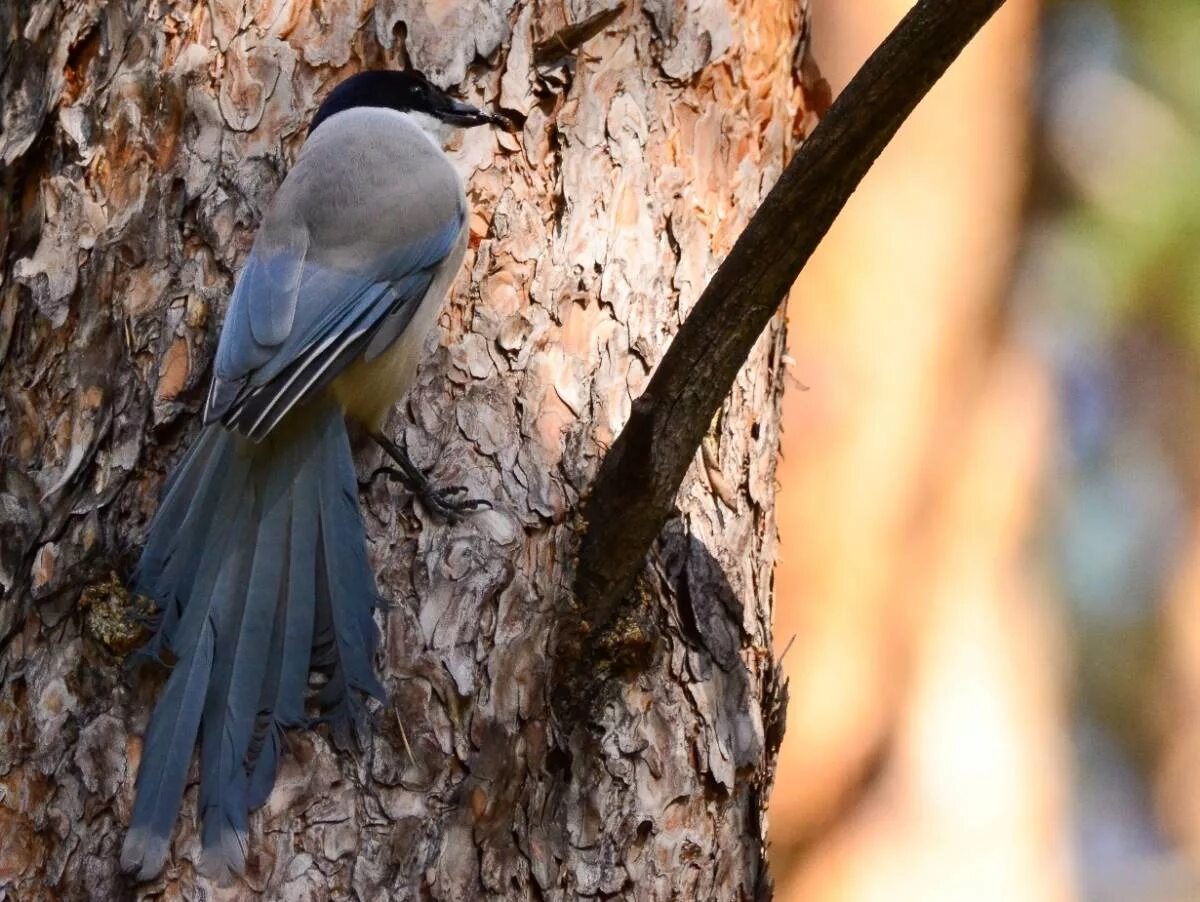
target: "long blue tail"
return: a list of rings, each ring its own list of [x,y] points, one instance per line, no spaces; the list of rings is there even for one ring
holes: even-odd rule
[[[142,653],[158,660],[168,651],[177,659],[147,729],[137,782],[137,797],[121,857],[122,868],[147,880],[162,869],[182,798],[193,747],[200,734],[200,812],[202,820],[203,871],[221,880],[245,870],[248,811],[266,802],[276,777],[285,729],[307,725],[306,708],[310,670],[322,671],[328,679],[314,701],[339,746],[364,739],[368,721],[362,693],[383,697],[372,663],[379,636],[371,613],[378,599],[368,562],[350,448],[339,409],[314,405],[292,417],[261,444],[253,444],[215,424],[206,427],[175,473],[153,522],[134,580],[137,591],[155,600],[162,612],[156,633]]]

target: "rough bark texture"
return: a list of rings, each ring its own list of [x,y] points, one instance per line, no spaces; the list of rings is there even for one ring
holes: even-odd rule
[[[588,526],[580,547],[576,592],[593,620],[604,624],[634,584],[647,550],[672,514],[678,489],[709,423],[724,403],[737,374],[783,302],[788,290],[869,168],[919,102],[1004,0],[920,0],[881,44],[830,107],[827,114],[770,191],[704,291],[641,396],[636,399],[630,420],[605,458],[583,511]]]
[[[212,897],[333,898],[752,898],[768,886],[763,858],[763,806],[780,734],[780,686],[770,651],[772,516],[782,338],[777,322],[759,341],[686,481],[620,644],[629,677],[575,724],[558,721],[549,705],[556,626],[570,605],[576,504],[671,337],[787,158],[806,115],[797,51],[802,15],[793,0],[498,1],[160,2],[145,0],[0,4],[0,786],[0,892],[18,898]],[[195,875],[194,787],[189,790],[168,869],[156,883],[131,888],[115,868],[147,716],[159,681],[126,676],[122,660],[137,640],[137,603],[122,590],[165,476],[193,434],[221,313],[261,212],[300,144],[306,119],[330,84],[356,68],[408,61],[472,99],[510,111],[523,126],[517,135],[469,132],[454,153],[470,185],[472,248],[415,390],[392,422],[418,463],[496,503],[496,509],[453,527],[429,519],[380,481],[363,495],[373,562],[385,598],[383,668],[389,695],[373,747],[357,761],[337,756],[320,732],[295,736],[272,800],[252,821],[252,857],[246,883],[219,891]],[[358,463],[368,473],[378,452],[363,448]]]

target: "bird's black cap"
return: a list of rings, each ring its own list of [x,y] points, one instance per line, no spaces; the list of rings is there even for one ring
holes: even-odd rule
[[[459,127],[470,127],[487,124],[507,127],[507,121],[500,117],[486,113],[471,105],[455,99],[414,70],[369,70],[354,75],[337,85],[320,106],[310,125],[309,134],[324,121],[335,114],[356,107],[383,107],[405,112],[422,112]]]

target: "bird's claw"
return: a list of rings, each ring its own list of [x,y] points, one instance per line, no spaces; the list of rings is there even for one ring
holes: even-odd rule
[[[416,492],[426,507],[442,516],[450,523],[457,523],[464,514],[493,509],[491,502],[484,499],[466,498],[457,498],[456,496],[465,495],[468,491],[465,486],[457,485],[437,489],[427,485],[424,490]]]
[[[392,481],[400,482],[413,494],[420,498],[425,507],[453,524],[458,522],[464,514],[493,509],[492,503],[486,499],[463,498],[455,497],[467,494],[468,488],[459,484],[435,489],[426,478],[428,471],[419,471],[421,478],[415,479],[399,468],[383,465],[375,469],[361,485],[364,488],[369,487],[377,477],[383,476]]]

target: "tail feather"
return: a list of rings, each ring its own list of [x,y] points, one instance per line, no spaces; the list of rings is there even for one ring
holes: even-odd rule
[[[181,803],[188,769],[210,683],[213,662],[220,639],[212,607],[214,589],[223,561],[236,556],[237,547],[231,538],[231,531],[200,528],[192,537],[192,545],[204,549],[187,580],[193,594],[186,604],[173,583],[164,579],[154,560],[140,562],[138,571],[166,594],[157,601],[180,598],[184,617],[178,625],[187,627],[187,641],[171,645],[178,659],[153,714],[145,739],[137,783],[137,798],[122,854],[122,867],[128,871],[137,870],[142,880],[152,876],[163,867],[172,828]],[[201,498],[216,497],[217,510],[236,510],[249,471],[230,436],[200,436],[196,451],[186,457],[180,473],[173,479],[172,490],[190,485],[194,470],[199,472],[195,489]],[[173,545],[186,542],[186,534],[179,531],[172,509],[164,521],[154,518],[149,545],[158,548],[167,547],[167,555],[173,554]],[[172,626],[164,617],[143,654],[157,657]]]
[[[165,488],[162,501],[155,516],[154,528],[149,536],[134,574],[135,583],[152,591],[157,588],[157,582],[167,560],[176,546],[179,528],[190,514],[193,518],[205,491],[215,495],[220,483],[211,479],[213,471],[221,462],[220,448],[232,437],[213,430],[204,430],[179,464]]]
[[[381,606],[367,556],[366,542],[352,538],[364,536],[364,527],[357,497],[357,482],[346,436],[343,432],[336,444],[332,441],[326,445],[326,471],[320,481],[322,504],[322,533],[330,569],[330,585],[336,603],[333,609],[336,635],[341,638],[353,687],[382,699],[383,690],[374,673],[373,659],[380,635],[373,615],[376,608]]]
[[[351,691],[351,682],[347,672],[344,643],[339,641],[334,615],[335,603],[329,591],[329,574],[324,543],[318,546],[317,621],[320,625],[313,656],[322,663],[313,666],[325,673],[326,681],[317,693],[316,700],[321,713],[320,721],[330,725],[335,746],[342,751],[350,750],[356,742],[360,747],[367,727],[367,715],[362,700]]]
[[[123,872],[136,873],[139,880],[148,880],[160,871],[166,859],[171,832],[181,802],[213,661],[214,637],[211,625],[207,623],[190,658],[178,662],[167,683],[146,736],[137,781],[137,795],[130,826],[124,841],[120,861]]]
[[[317,588],[317,621],[320,627],[321,647],[313,654],[328,670],[329,679],[318,695],[323,720],[330,722],[337,747],[349,748],[352,737],[360,746],[366,741],[368,721],[360,692],[382,699],[385,694],[373,671],[373,660],[379,637],[372,613],[378,601],[364,543],[347,541],[349,536],[364,534],[355,492],[357,487],[347,441],[343,432],[336,444],[332,441],[325,445],[324,471],[320,480],[321,506]]]
[[[218,492],[205,492],[205,500],[215,496],[210,514],[205,518],[186,519],[177,538],[179,550],[173,553],[159,579],[158,591],[163,593],[162,599],[179,598],[178,615],[173,621],[164,617],[151,644],[170,649],[177,657],[183,657],[195,645],[200,629],[212,618],[219,601],[220,582],[230,563],[244,553],[246,537],[239,536],[237,527],[242,521],[241,511],[250,488],[251,470],[249,455],[239,449],[234,436],[229,436],[230,440],[223,449],[221,465],[214,469],[212,480],[220,487]],[[218,643],[222,640],[223,625],[218,619],[211,619]]]
[[[367,558],[349,445],[339,410],[331,407],[307,410],[308,417],[255,447],[214,424],[207,427],[181,466],[155,519],[136,578],[166,610],[150,649],[169,648],[179,658],[147,731],[134,812],[122,856],[122,867],[146,880],[162,869],[183,791],[191,752],[200,734],[200,811],[202,818],[203,870],[221,879],[244,871],[248,840],[248,811],[266,801],[276,778],[285,730],[303,725],[310,669],[326,669],[331,679],[316,700],[342,746],[352,731],[362,743],[368,723],[362,693],[383,696],[372,666],[379,635],[371,613],[378,600]]]
[[[288,528],[288,570],[285,576],[285,590],[280,593],[267,673],[260,699],[258,719],[247,756],[247,769],[249,776],[248,805],[253,810],[266,802],[275,781],[285,730],[303,725],[305,718],[305,698],[307,693],[316,600],[315,592],[318,512],[317,496],[314,492],[295,495]],[[299,479],[314,485],[317,477],[314,459],[301,462]]]
[[[209,539],[215,510],[229,485],[228,470],[236,437],[218,430],[204,430],[173,474],[133,577],[134,590],[157,600],[161,609],[155,636],[141,654],[158,659],[174,633],[186,601],[193,593],[193,586],[197,573],[206,572],[200,565],[202,554],[214,551]]]
[[[252,459],[238,437],[226,434],[224,452],[209,476],[208,481],[197,493],[194,504],[179,526],[174,546],[161,571],[156,593],[181,600],[180,611],[188,599],[207,598],[207,592],[223,558],[211,556],[212,536],[228,536],[232,523],[231,519],[249,489]],[[172,642],[179,622],[164,621],[162,633],[169,647]]]
[[[247,804],[251,811],[265,802],[273,786],[281,745],[281,730],[276,725],[282,713],[283,705],[279,698],[279,690],[288,649],[288,596],[291,567],[284,575],[275,608],[271,642],[253,730],[245,757],[245,767],[247,778]],[[291,560],[293,518],[290,510],[287,526],[288,555]]]
[[[219,622],[224,626],[224,635],[220,635],[201,728],[201,779],[200,802],[204,854],[201,865],[209,875],[222,879],[244,871],[248,835],[245,762],[268,662],[263,650],[271,645],[275,611],[284,582],[286,546],[291,497],[288,490],[295,471],[279,465],[283,461],[256,459],[246,522],[244,551],[227,562],[227,579],[220,592]]]

